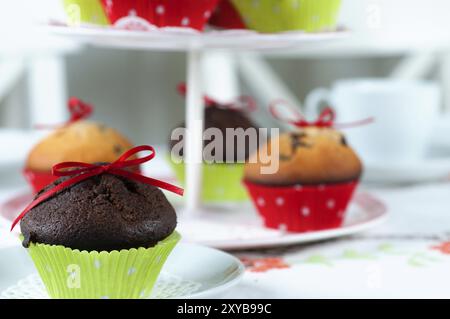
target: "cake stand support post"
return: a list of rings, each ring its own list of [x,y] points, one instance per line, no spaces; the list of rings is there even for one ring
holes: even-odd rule
[[[28,74],[29,72],[28,80],[31,125],[32,127],[44,123],[48,124],[61,123],[67,118],[66,110],[67,92],[66,81],[66,66],[63,56],[56,54],[40,55],[29,60]]]
[[[199,49],[192,49],[188,54],[186,114],[186,137],[184,150],[186,163],[185,167],[186,195],[186,208],[185,217],[191,217],[199,211],[201,203],[202,180],[203,142],[204,113],[202,64],[203,52]]]

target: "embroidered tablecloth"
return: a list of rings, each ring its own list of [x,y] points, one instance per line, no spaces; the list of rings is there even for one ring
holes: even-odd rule
[[[450,298],[450,184],[439,184],[411,187],[376,189],[370,191],[384,201],[388,207],[390,216],[386,223],[374,230],[355,236],[311,245],[286,247],[260,251],[241,252],[237,254],[247,266],[247,272],[241,285],[229,292],[227,297],[244,298],[427,298]]]

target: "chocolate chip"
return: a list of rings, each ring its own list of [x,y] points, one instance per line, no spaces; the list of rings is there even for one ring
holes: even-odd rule
[[[295,152],[297,149],[298,148],[302,147],[307,148],[311,148],[312,146],[312,145],[305,142],[304,139],[308,136],[304,133],[293,133],[295,134],[291,134],[291,147],[293,152]]]
[[[340,141],[341,145],[345,146],[346,148],[348,145],[347,141],[345,137],[346,136],[341,136],[341,140]]]
[[[113,150],[116,155],[121,155],[123,152],[123,147],[120,145],[116,144],[116,146],[115,144]]]
[[[107,127],[105,125],[101,124],[99,124],[98,127],[99,131],[103,133],[107,130]]]

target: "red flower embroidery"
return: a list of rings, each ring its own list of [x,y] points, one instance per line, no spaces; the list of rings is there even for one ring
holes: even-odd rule
[[[431,247],[431,249],[437,250],[444,254],[449,255],[450,255],[450,242],[446,242],[442,243],[440,245]]]
[[[241,259],[241,260],[249,271],[254,272],[266,272],[270,270],[279,269],[283,269],[290,268],[290,266],[281,258],[250,258],[244,257],[239,259]]]

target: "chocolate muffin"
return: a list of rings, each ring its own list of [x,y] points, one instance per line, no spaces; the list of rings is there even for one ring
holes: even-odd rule
[[[221,158],[217,159],[214,153],[212,154],[211,158],[207,157],[203,159],[210,162],[216,162],[213,160],[220,160],[223,162],[243,162],[256,150],[252,148],[251,149],[248,137],[245,137],[245,147],[240,149],[236,139],[241,138],[245,135],[244,131],[250,128],[258,129],[258,126],[253,123],[244,112],[236,109],[223,108],[218,105],[211,105],[205,108],[205,115],[204,119],[205,123],[205,130],[212,128],[220,129],[223,139],[223,149]],[[244,129],[240,132],[236,132],[236,136],[234,142],[226,139],[226,132],[227,128],[236,129]],[[178,139],[176,140],[170,140],[169,144],[171,150],[180,140]],[[214,141],[204,141],[204,147],[205,147]],[[185,127],[185,122],[176,127]],[[183,157],[183,148],[179,154]]]
[[[110,251],[143,247],[147,248],[155,246],[159,242],[174,232],[177,223],[175,211],[159,188],[106,173],[87,179],[59,192],[52,197],[30,210],[20,222],[21,230],[24,237],[23,244],[26,248],[32,243],[55,245],[60,245],[74,249],[92,251]],[[43,189],[38,196],[68,178],[60,178],[52,184]]]
[[[359,179],[362,173],[362,164],[359,158],[353,150],[347,143],[345,136],[340,132],[330,128],[309,127],[303,129],[283,134],[270,142],[261,150],[262,154],[271,154],[272,144],[278,142],[279,144],[279,168],[276,173],[267,175],[261,174],[261,167],[266,164],[259,162],[256,154],[250,158],[249,162],[245,167],[245,179],[250,182],[261,184],[284,186],[299,184],[304,185],[313,185],[320,184],[341,183]]]

